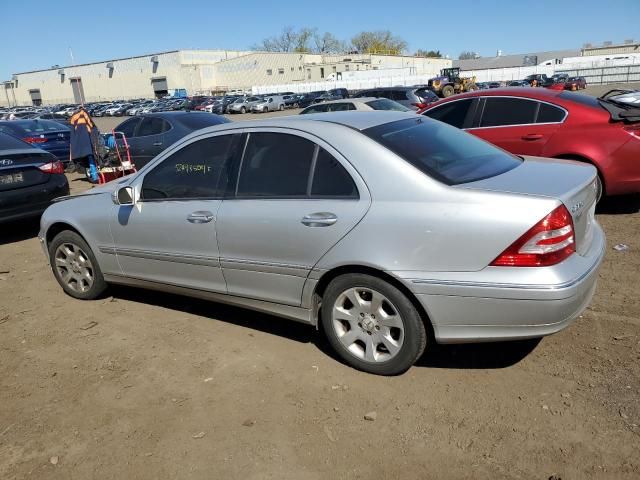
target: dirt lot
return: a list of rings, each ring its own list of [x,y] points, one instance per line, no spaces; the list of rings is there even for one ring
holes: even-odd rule
[[[36,240],[37,224],[31,223],[0,226],[0,479],[326,479],[330,478],[431,479],[528,479],[638,479],[640,470],[640,198],[621,198],[606,202],[597,216],[608,236],[608,248],[596,296],[590,308],[569,329],[539,342],[439,347],[431,344],[419,364],[400,377],[386,378],[360,373],[335,361],[322,337],[312,328],[265,315],[196,300],[116,287],[108,298],[88,303],[71,299],[57,286]],[[70,176],[75,192],[88,188],[84,180]],[[630,250],[618,253],[612,246],[626,243]],[[375,411],[376,421],[365,421],[364,414]]]

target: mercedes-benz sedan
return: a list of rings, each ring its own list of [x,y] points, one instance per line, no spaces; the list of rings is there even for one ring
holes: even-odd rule
[[[568,161],[517,157],[444,123],[401,112],[336,112],[221,125],[197,131],[171,146],[133,176],[53,204],[43,215],[39,236],[57,281],[69,296],[86,300],[100,297],[110,283],[133,285],[231,303],[323,327],[329,341],[346,363],[376,374],[397,374],[409,368],[430,343],[473,342],[543,337],[567,327],[590,303],[604,251],[605,238],[593,215],[599,187],[595,167]]]

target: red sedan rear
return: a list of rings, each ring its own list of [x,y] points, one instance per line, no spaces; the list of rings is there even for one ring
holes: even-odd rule
[[[515,154],[568,159],[590,163],[597,167],[606,195],[614,195],[640,192],[640,110],[632,111],[613,102],[571,92],[529,88],[506,88],[492,90],[476,91],[453,96],[430,105],[419,113],[463,129],[504,149]]]

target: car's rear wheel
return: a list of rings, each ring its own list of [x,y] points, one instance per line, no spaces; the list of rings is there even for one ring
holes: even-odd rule
[[[284,105],[282,104],[280,104],[278,108],[280,110],[278,111],[283,111],[284,109]]]
[[[346,274],[332,280],[322,298],[321,320],[329,342],[341,358],[348,364],[360,370],[381,375],[394,375],[408,370],[422,354],[426,345],[426,330],[420,315],[410,300],[398,288],[379,278],[364,274]]]
[[[241,108],[241,113],[244,114],[245,114],[247,110],[246,109],[244,106],[242,107]]]
[[[81,236],[75,232],[66,230],[55,236],[49,246],[49,254],[51,266],[56,279],[65,292],[74,298],[86,300],[98,298],[106,290],[107,286],[97,261],[91,249]]]

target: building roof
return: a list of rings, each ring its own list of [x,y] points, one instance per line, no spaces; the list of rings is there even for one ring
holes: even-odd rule
[[[453,67],[459,67],[463,70],[473,70],[514,67],[529,66],[525,61],[525,57],[538,57],[533,65],[540,64],[550,60],[579,56],[581,52],[577,48],[570,50],[562,50],[542,52],[537,52],[520,54],[504,55],[493,57],[481,57],[476,59],[462,60],[453,60]]]

